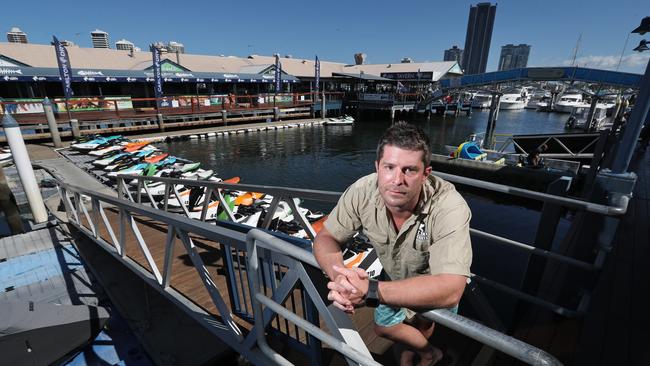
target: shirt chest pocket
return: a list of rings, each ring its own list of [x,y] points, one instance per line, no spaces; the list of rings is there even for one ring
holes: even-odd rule
[[[430,273],[429,262],[430,253],[426,250],[420,250],[407,246],[401,250],[401,261],[402,279],[416,275],[425,275]]]

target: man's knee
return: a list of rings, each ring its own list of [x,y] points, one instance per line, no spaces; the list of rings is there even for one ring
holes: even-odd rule
[[[391,336],[392,332],[391,331],[394,326],[391,326],[387,327],[376,324],[375,323],[374,328],[375,334],[381,337],[386,338],[391,338]]]

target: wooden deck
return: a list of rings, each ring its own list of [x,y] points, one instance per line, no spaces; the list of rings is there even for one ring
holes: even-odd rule
[[[613,242],[613,246],[597,279],[587,314],[577,319],[568,319],[553,315],[546,311],[539,310],[530,326],[519,324],[519,330],[516,336],[524,341],[548,351],[567,365],[650,365],[650,350],[645,343],[650,337],[650,295],[647,282],[650,277],[650,203],[650,150],[643,154],[635,153],[629,170],[636,172],[638,179],[627,212],[620,222]],[[513,360],[507,360],[503,357],[497,357],[497,364],[511,364]]]

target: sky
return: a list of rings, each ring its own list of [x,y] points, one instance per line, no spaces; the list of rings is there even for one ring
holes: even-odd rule
[[[365,52],[367,63],[395,63],[408,56],[415,62],[442,61],[444,50],[456,44],[463,49],[470,5],[475,5],[478,1],[402,0],[398,1],[338,0],[236,1],[195,0],[187,1],[111,0],[102,2],[31,0],[11,3],[10,8],[0,12],[0,30],[3,34],[15,25],[27,34],[30,43],[48,44],[54,35],[74,42],[82,47],[91,47],[90,31],[98,28],[108,32],[112,49],[116,41],[125,38],[146,51],[151,42],[172,40],[185,44],[186,53],[245,57],[250,54],[271,55],[278,53],[299,58],[313,59],[316,54],[323,60],[347,63],[354,63],[354,53]],[[504,0],[498,2],[488,62],[487,71],[496,70],[502,45],[526,43],[532,46],[528,66],[551,66],[570,65],[577,42],[581,37],[576,59],[578,66],[615,70],[621,60],[619,71],[643,73],[650,55],[650,51],[640,53],[632,51],[644,37],[629,32],[637,27],[643,17],[650,16],[650,0],[537,1]],[[650,41],[649,32],[644,38]]]

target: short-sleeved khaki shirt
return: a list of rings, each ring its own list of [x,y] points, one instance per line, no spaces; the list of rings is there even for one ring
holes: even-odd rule
[[[328,231],[340,242],[344,242],[360,230],[368,237],[375,250],[384,269],[393,280],[428,274],[454,274],[469,276],[472,254],[469,227],[471,213],[465,201],[452,184],[432,175],[425,183],[414,213],[403,225],[399,233],[395,229],[378,189],[376,172],[358,180],[345,191],[324,224]]]

